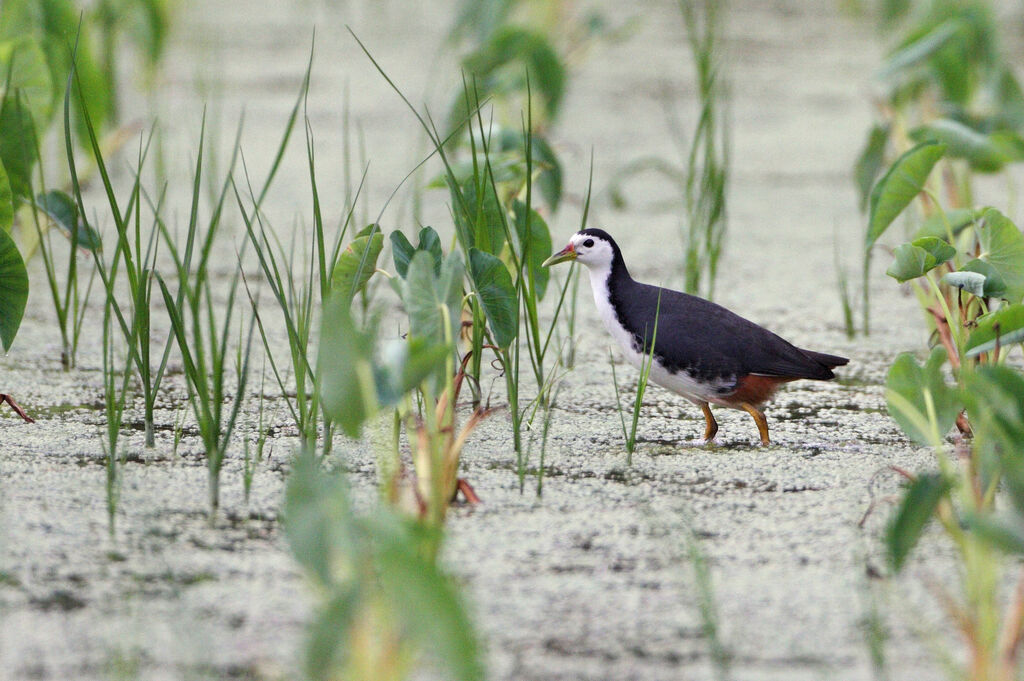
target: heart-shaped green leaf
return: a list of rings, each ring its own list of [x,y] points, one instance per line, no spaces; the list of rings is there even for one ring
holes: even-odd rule
[[[995,138],[975,130],[960,122],[949,119],[938,119],[912,131],[909,136],[916,141],[935,141],[947,145],[947,156],[965,159],[974,170],[981,172],[997,172],[1017,155],[1012,146],[1012,139],[1004,135]]]
[[[944,241],[935,237],[922,237],[910,243],[900,245],[894,251],[894,261],[886,273],[902,283],[921,276],[952,258],[956,253],[955,249]]]
[[[470,268],[475,288],[491,329],[494,341],[499,347],[506,348],[514,339],[518,330],[518,308],[516,291],[507,268],[497,257],[476,249],[470,249]]]
[[[890,415],[894,418],[908,436],[920,445],[934,446],[941,444],[943,436],[953,425],[957,416],[963,408],[961,397],[957,388],[946,384],[941,367],[946,360],[946,351],[940,347],[934,349],[923,366],[918,365],[912,354],[906,353],[899,355],[888,372],[886,384],[886,397]]]
[[[866,235],[866,247],[870,248],[896,218],[922,190],[928,177],[934,166],[943,155],[946,148],[943,144],[929,141],[921,143],[909,150],[899,157],[875,186],[871,193],[868,229]]]
[[[332,284],[335,290],[351,298],[364,288],[376,269],[376,264],[383,247],[383,234],[377,229],[374,233],[356,237],[340,256],[334,270]]]
[[[942,279],[942,283],[954,288],[958,288],[979,297],[985,296],[985,285],[987,278],[982,274],[976,272],[966,271],[959,271],[945,274]]]
[[[74,232],[79,246],[88,250],[101,250],[101,242],[99,234],[82,220],[80,218],[77,202],[66,193],[56,190],[52,190],[36,197],[36,204],[38,208],[48,215],[57,227],[69,238]]]
[[[1004,283],[1006,288],[1005,298],[1012,303],[1020,302],[1024,296],[1024,234],[1006,217],[996,209],[989,208],[984,211],[977,231],[981,252],[979,259],[989,264]]]
[[[1024,304],[1017,303],[1003,307],[979,318],[977,327],[969,335],[965,348],[965,356],[972,357],[994,350],[997,342],[1004,347],[1024,341]]]

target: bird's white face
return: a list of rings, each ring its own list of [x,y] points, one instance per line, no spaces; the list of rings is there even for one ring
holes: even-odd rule
[[[581,232],[573,235],[566,247],[546,260],[542,265],[547,266],[567,261],[575,260],[591,269],[596,268],[603,269],[611,266],[614,255],[612,245],[605,239]]]

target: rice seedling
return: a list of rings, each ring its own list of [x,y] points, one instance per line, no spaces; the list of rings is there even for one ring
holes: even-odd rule
[[[707,643],[716,679],[726,681],[732,677],[731,670],[732,654],[721,637],[718,610],[708,561],[693,530],[688,527],[685,533],[687,557],[693,569],[702,632]]]
[[[114,539],[116,531],[116,515],[120,500],[121,480],[121,468],[124,462],[124,452],[119,450],[119,440],[129,388],[132,362],[130,353],[126,352],[122,361],[117,361],[117,348],[112,327],[112,307],[114,303],[108,298],[104,306],[103,333],[103,362],[105,431],[101,437],[104,450],[106,481],[105,486],[109,536]]]
[[[622,185],[630,178],[643,172],[652,172],[670,183],[677,195],[668,205],[674,210],[681,205],[686,222],[682,229],[685,269],[683,285],[685,292],[713,299],[719,263],[728,227],[727,203],[731,157],[730,147],[729,95],[724,62],[724,22],[728,4],[711,0],[679,0],[678,5],[683,18],[697,76],[697,88],[700,104],[696,125],[688,141],[670,110],[668,118],[671,139],[679,150],[681,161],[677,164],[658,156],[641,157],[628,163],[616,172],[608,187],[612,205],[622,207],[628,202]]]
[[[198,206],[202,176],[204,120],[201,133],[193,183],[192,201],[184,251],[180,250],[162,221],[160,227],[176,270],[178,290],[173,296],[163,276],[156,274],[175,340],[181,354],[190,403],[204,448],[208,468],[209,510],[210,523],[214,522],[219,505],[220,473],[245,396],[249,372],[250,351],[256,324],[251,314],[247,330],[232,334],[236,297],[242,273],[237,269],[226,289],[226,299],[222,305],[214,299],[214,290],[209,277],[210,259],[221,222],[222,209],[228,186],[226,181],[217,204],[213,208],[205,233],[200,240]],[[229,387],[228,379],[232,356],[239,368],[235,373],[234,385]],[[198,263],[193,264],[198,243]]]
[[[327,238],[317,181],[313,131],[307,116],[303,116],[312,207],[312,241],[302,279],[297,276],[294,256],[296,248],[286,249],[271,226],[265,223],[259,207],[279,166],[300,111],[307,101],[312,61],[311,53],[304,79],[264,186],[257,198],[250,184],[248,190],[251,208],[246,208],[236,185],[235,194],[254,253],[284,322],[288,340],[290,374],[295,387],[287,386],[274,350],[268,340],[262,315],[247,282],[246,287],[263,344],[273,373],[302,439],[315,443],[322,420],[325,451],[330,451],[333,438],[333,422],[323,406],[320,384],[311,355],[311,345],[316,311],[335,289],[352,299],[365,291],[383,246],[383,236],[376,222],[357,233],[346,248],[342,248],[352,223],[366,173],[354,191],[347,186],[343,216],[332,239]],[[362,300],[365,316],[369,302],[365,295]],[[346,129],[346,160],[350,156]]]
[[[154,349],[152,339],[152,311],[155,264],[158,252],[158,235],[162,225],[163,191],[153,208],[153,223],[145,235],[142,225],[142,174],[152,139],[152,133],[140,146],[134,178],[129,195],[123,206],[118,201],[87,105],[81,101],[80,110],[94,162],[101,178],[116,234],[115,248],[108,265],[96,239],[90,250],[93,256],[94,274],[98,274],[103,285],[106,300],[128,347],[141,388],[146,447],[155,446],[154,419],[155,406],[170,354],[171,340],[169,336],[162,350]],[[74,69],[69,77],[64,106],[64,124],[65,147],[74,201],[67,199],[68,211],[74,221],[74,232],[95,233],[88,223],[82,184],[79,177],[73,151],[71,121],[72,79],[79,76]],[[124,306],[118,298],[117,282],[122,269],[126,280],[129,302]]]
[[[264,460],[264,453],[273,425],[265,422],[266,400],[265,394],[266,380],[266,362],[265,359],[260,373],[261,381],[258,403],[258,411],[255,442],[251,442],[248,436],[243,443],[243,466],[242,470],[244,501],[248,504],[253,483],[257,470]],[[243,369],[242,363],[241,346],[236,356],[236,373],[240,373]]]
[[[98,235],[87,227],[83,228],[78,217],[78,207],[67,194],[56,190],[39,194],[33,207],[32,216],[38,239],[38,249],[43,261],[49,290],[61,337],[61,366],[66,371],[75,368],[77,352],[83,323],[96,274],[95,268],[91,273],[83,291],[80,282],[78,263],[80,247],[90,251],[99,250],[100,246]],[[52,240],[52,230],[46,229],[39,218],[40,212],[68,238],[68,249],[62,287],[56,269],[56,254]]]
[[[161,276],[157,277],[171,321],[171,325],[183,360],[185,376],[189,387],[189,398],[203,444],[208,467],[209,507],[210,523],[214,522],[219,505],[220,472],[231,441],[231,436],[244,400],[249,373],[249,360],[255,324],[254,320],[250,321],[247,332],[238,334],[234,342],[240,370],[236,373],[234,387],[228,391],[229,342],[235,297],[239,283],[238,273],[233,277],[229,286],[223,322],[218,324],[217,313],[203,263],[195,273],[190,273],[183,262],[178,261],[179,285],[185,291],[184,304],[178,304]],[[203,249],[203,261],[209,251],[209,239]]]
[[[682,13],[697,74],[700,112],[687,157],[684,195],[688,225],[686,240],[686,291],[695,294],[703,293],[707,298],[713,298],[719,260],[727,228],[727,196],[730,161],[728,111],[728,88],[723,73],[724,16],[727,4],[713,0],[680,0],[679,6]]]

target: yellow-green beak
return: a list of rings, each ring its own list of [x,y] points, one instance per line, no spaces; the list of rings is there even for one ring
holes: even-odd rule
[[[575,251],[572,243],[571,243],[560,251],[554,254],[542,263],[542,267],[548,267],[560,263],[577,259],[577,254]]]

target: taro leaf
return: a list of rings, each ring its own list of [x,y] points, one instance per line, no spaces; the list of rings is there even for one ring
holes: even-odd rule
[[[854,175],[860,198],[859,204],[861,211],[866,210],[871,189],[881,169],[884,158],[885,149],[889,138],[889,127],[875,124],[870,131],[866,144],[856,162],[854,169]]]
[[[23,317],[28,296],[29,283],[25,264],[12,237],[5,230],[0,230],[0,340],[6,353],[10,349]]]
[[[7,174],[1,162],[0,164],[0,231],[10,232],[12,228],[14,213],[13,195]]]
[[[77,235],[77,242],[80,247],[90,250],[101,250],[100,234],[80,219],[77,202],[64,192],[56,190],[51,190],[45,194],[41,194],[36,197],[36,204],[38,208],[48,215],[57,227],[66,235],[70,237],[74,231]]]
[[[897,358],[888,372],[886,387],[886,397],[890,415],[911,439],[922,445],[935,446],[941,444],[942,437],[953,425],[957,416],[963,408],[961,395],[957,389],[946,384],[942,371],[942,366],[946,359],[946,351],[937,346],[923,366],[918,365],[912,354],[904,353]]]
[[[974,449],[984,471],[991,471],[988,480],[1001,478],[1018,513],[1024,515],[1024,448],[1020,447],[1024,439],[1024,376],[1019,371],[1003,365],[984,365],[963,373],[964,391],[974,436]],[[983,479],[982,484],[988,487],[990,482]]]
[[[1008,65],[1004,65],[998,78],[994,84],[993,91],[994,98],[998,104],[998,120],[1009,129],[1018,129],[1024,125],[1024,93],[1012,70]]]
[[[550,277],[550,269],[542,267],[542,263],[552,251],[552,242],[548,226],[541,216],[534,210],[530,209],[530,217],[527,221],[525,204],[517,200],[513,206],[516,229],[520,242],[520,250],[528,265],[527,276],[533,276],[532,284],[538,300],[543,299]]]
[[[959,271],[945,274],[942,279],[942,283],[954,288],[958,288],[978,297],[985,297],[985,286],[987,279],[984,275],[976,272],[966,271]]]
[[[451,164],[451,175],[455,177],[458,183],[462,185],[480,174],[486,173],[488,180],[492,177],[496,185],[508,183],[517,187],[525,183],[526,173],[526,163],[520,149],[504,151],[496,151],[492,148],[486,156],[478,150],[476,159],[470,158]],[[448,174],[447,170],[428,184],[429,188],[440,188],[446,186],[448,179]]]
[[[526,90],[523,66],[513,67],[514,77],[510,79],[494,77],[497,70],[506,65],[518,63],[526,66],[534,92],[539,92],[544,101],[546,114],[549,120],[555,119],[565,89],[566,73],[557,53],[544,35],[522,27],[508,26],[496,31],[488,42],[477,51],[466,57],[463,63],[468,73],[476,77],[482,85],[481,98],[495,92],[501,93],[509,91],[500,84],[512,83],[516,89]]]
[[[474,248],[470,250],[470,267],[473,282],[491,329],[494,342],[501,348],[507,348],[518,332],[518,308],[516,291],[507,268],[497,257]]]
[[[990,264],[1006,286],[1006,299],[1012,303],[1020,302],[1024,295],[1024,236],[1013,223],[996,209],[987,208],[982,216],[982,223],[977,230],[981,252],[979,259]]]
[[[0,161],[4,166],[7,173],[11,189],[15,196],[30,199],[32,192],[32,170],[37,158],[36,130],[30,113],[18,97],[12,95],[4,98],[0,104]]]
[[[1016,131],[1003,129],[994,131],[988,135],[989,142],[996,150],[1006,158],[1007,162],[1016,162],[1024,160],[1024,139]]]
[[[896,573],[900,570],[934,514],[939,503],[948,494],[950,487],[949,482],[939,474],[932,473],[919,475],[907,488],[897,510],[888,525],[886,532],[886,542],[890,565]]]
[[[392,253],[396,270],[400,277],[404,279],[407,275],[409,263],[416,251],[427,251],[433,256],[435,273],[439,274],[440,272],[443,255],[440,239],[435,230],[430,227],[425,227],[420,230],[418,246],[414,247],[404,234],[397,230],[391,233]]]
[[[922,190],[931,170],[945,152],[945,145],[933,142],[922,142],[899,157],[875,186],[870,197],[869,225],[866,235],[866,247],[870,248],[896,218]]]
[[[955,237],[972,224],[980,217],[981,211],[970,209],[953,209],[944,213],[940,212],[933,214],[926,219],[914,236],[915,239],[930,236],[949,240],[949,231]]]
[[[403,287],[403,302],[409,318],[409,331],[412,336],[432,342],[445,344],[452,343],[457,339],[461,321],[462,282],[466,271],[459,253],[452,253],[444,262],[440,276],[435,274],[432,254],[426,251],[417,251],[411,260]],[[444,321],[446,316],[450,327],[445,331]]]
[[[952,258],[957,251],[944,241],[934,237],[923,237],[912,242],[900,245],[894,251],[894,262],[887,271],[887,274],[897,279],[901,283],[921,276]]]
[[[48,123],[53,110],[54,90],[45,54],[35,39],[27,35],[13,40],[0,42],[0,97],[9,100],[17,100],[26,106],[33,120],[43,127]]]
[[[562,166],[554,151],[546,139],[534,133],[532,136],[533,156],[535,164],[539,161],[543,167],[537,178],[535,183],[540,191],[542,197],[552,213],[556,211],[560,203],[562,192]]]
[[[367,234],[355,237],[339,258],[334,270],[332,281],[334,289],[351,298],[364,288],[375,271],[378,258],[383,248],[383,234],[378,230],[371,235]]]
[[[965,348],[965,356],[972,357],[994,350],[997,342],[1004,348],[1013,344],[1024,341],[1024,304],[1017,303],[1003,307],[979,318],[977,327],[969,335]]]
[[[992,297],[1001,298],[1006,296],[1006,286],[1000,275],[992,265],[984,260],[974,259],[964,264],[961,268],[961,272],[968,272],[980,274],[985,277],[984,292],[984,297]]]
[[[442,677],[456,681],[481,681],[484,677],[483,667],[471,623],[454,584],[438,567],[435,562],[425,559],[410,538],[410,533],[388,532],[376,527],[374,533],[379,584],[393,611],[400,616],[404,630],[421,644],[422,650],[429,652],[445,672]]]
[[[484,190],[482,199],[478,193],[477,180],[471,177],[452,190],[452,202],[455,224],[459,240],[466,248],[477,248],[491,254],[499,254],[505,241],[504,220],[501,207],[493,185],[488,179],[483,179]]]
[[[918,127],[909,134],[916,142],[929,140],[946,144],[948,156],[967,160],[973,170],[980,172],[996,172],[1002,169],[1008,161],[1013,160],[1012,148],[1004,138],[995,138],[977,131],[957,121],[949,119],[938,119],[925,126]]]
[[[968,28],[964,21],[957,19],[950,19],[911,43],[902,47],[891,55],[878,73],[878,79],[889,79],[909,69],[925,64],[952,39]]]
[[[396,230],[391,233],[390,238],[392,249],[392,256],[396,271],[403,280],[406,276],[409,264],[416,249],[401,230]]]
[[[350,505],[347,483],[340,474],[324,472],[316,456],[307,451],[296,456],[286,484],[284,504],[284,530],[292,553],[306,572],[324,588],[330,588],[336,584],[340,567],[357,555],[360,549],[359,530]]]
[[[911,241],[912,245],[923,249],[929,253],[935,260],[936,266],[943,264],[953,258],[956,254],[956,249],[944,240],[936,237],[922,237]]]
[[[363,422],[377,411],[376,392],[372,363],[373,339],[375,334],[358,329],[350,313],[351,298],[344,293],[336,292],[324,303],[321,327],[321,340],[318,359],[318,371],[322,381],[324,409],[349,437],[358,437]]]
[[[445,367],[445,361],[451,354],[450,346],[442,343],[435,343],[429,339],[415,338],[410,335],[406,340],[395,340],[385,345],[380,362],[374,366],[374,372],[378,403],[385,408],[397,405],[407,393],[417,387],[432,374],[443,374]]]

